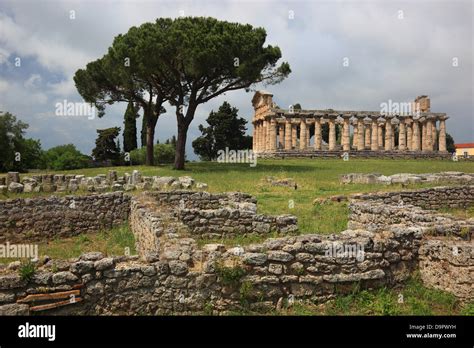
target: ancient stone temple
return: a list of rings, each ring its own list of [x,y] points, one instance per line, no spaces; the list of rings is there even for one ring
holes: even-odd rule
[[[271,93],[264,91],[257,91],[253,97],[252,102],[255,112],[253,119],[253,150],[261,156],[334,156],[338,156],[345,152],[358,156],[423,157],[449,157],[446,147],[446,122],[448,118],[445,113],[434,113],[430,111],[430,100],[428,96],[419,96],[402,112],[396,113],[390,112],[372,111],[312,110],[297,110],[290,106],[287,110],[277,107],[273,101]],[[323,127],[328,128],[327,140],[323,141]]]

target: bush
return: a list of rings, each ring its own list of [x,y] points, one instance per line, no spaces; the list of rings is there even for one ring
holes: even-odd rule
[[[155,163],[165,164],[166,163],[173,163],[175,158],[175,149],[172,144],[156,144],[154,147],[154,157]]]
[[[172,144],[154,144],[154,164],[160,164],[173,163],[175,155],[175,150]],[[145,164],[146,160],[146,147],[141,147],[143,148],[132,150],[130,153],[130,158],[133,165],[141,165]]]
[[[29,169],[33,169],[40,168],[42,161],[42,157],[43,153],[41,147],[40,141],[26,138],[24,138],[25,131],[29,125],[19,120],[15,116],[8,112],[4,113],[0,112],[0,171],[18,171],[23,172]]]
[[[90,157],[87,156],[78,151],[73,144],[68,144],[54,147],[46,151],[44,155],[45,167],[48,169],[61,170],[65,170],[85,168],[89,166],[90,161]]]
[[[35,266],[32,262],[28,260],[27,262],[23,262],[19,269],[19,274],[22,280],[29,281],[32,279],[36,271]]]
[[[235,286],[239,283],[241,278],[246,274],[246,272],[242,267],[238,265],[234,267],[227,267],[220,264],[216,264],[216,274],[220,277],[222,284],[227,285]]]
[[[130,157],[131,163],[132,165],[145,164],[146,154],[146,148],[144,147],[136,149],[135,149],[130,152]]]

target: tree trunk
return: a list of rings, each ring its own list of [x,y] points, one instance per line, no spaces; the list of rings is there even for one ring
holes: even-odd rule
[[[147,125],[146,134],[146,165],[152,166],[154,163],[154,155],[153,151],[154,141],[154,134],[155,130],[154,127],[149,127],[151,126]]]
[[[189,125],[185,122],[178,122],[178,135],[177,139],[175,156],[174,169],[180,170],[184,170],[185,166],[185,157],[186,143],[188,127]]]
[[[146,131],[146,165],[150,166],[154,165],[154,140],[155,128],[157,121],[158,117],[154,115],[151,111],[148,118],[147,116]]]
[[[142,123],[141,134],[140,132],[141,140],[141,147],[147,146],[146,145],[146,135],[147,131],[146,130],[147,124],[146,115],[146,111],[144,111],[144,113]]]
[[[194,118],[195,113],[198,105],[194,100],[190,100],[186,113],[186,116],[183,116],[179,106],[177,106],[176,111],[177,120],[178,136],[176,144],[175,158],[174,169],[179,170],[185,170],[185,154],[186,148],[187,132],[190,124]]]

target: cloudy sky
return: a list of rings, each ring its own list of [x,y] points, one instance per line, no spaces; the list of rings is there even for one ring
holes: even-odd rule
[[[348,1],[226,1],[222,0],[206,1],[79,1],[1,0],[0,5],[0,110],[9,111],[30,125],[26,136],[40,139],[44,148],[72,142],[84,153],[91,154],[97,129],[123,125],[123,115],[126,105],[118,104],[108,108],[103,118],[55,117],[55,104],[64,100],[75,102],[83,101],[74,86],[73,78],[75,71],[103,55],[117,34],[124,33],[131,27],[160,17],[207,16],[264,27],[267,32],[267,43],[281,47],[284,60],[290,63],[292,74],[279,85],[267,87],[274,95],[274,99],[281,108],[298,102],[305,108],[379,110],[382,102],[407,102],[422,94],[430,95],[432,112],[445,112],[451,117],[446,126],[457,142],[474,142],[473,47],[473,6],[471,0]],[[250,121],[252,116],[251,93],[235,91],[200,106],[189,131],[187,155],[193,160],[191,141],[200,135],[197,126],[204,122],[210,111],[226,100],[240,110],[240,116]],[[169,112],[161,116],[157,125],[157,136],[162,141],[177,133],[173,108],[168,107]],[[70,19],[73,10],[76,18]]]

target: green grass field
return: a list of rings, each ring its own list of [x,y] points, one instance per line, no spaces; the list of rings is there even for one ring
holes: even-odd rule
[[[135,240],[133,234],[129,228],[128,223],[108,230],[102,230],[96,233],[88,233],[66,238],[60,238],[49,241],[43,241],[38,243],[38,253],[40,258],[46,256],[55,259],[68,259],[78,257],[83,253],[96,251],[101,252],[105,255],[110,256],[121,256],[127,254],[136,255],[135,244]],[[24,260],[12,258],[0,258],[0,264],[7,264],[13,261]]]

